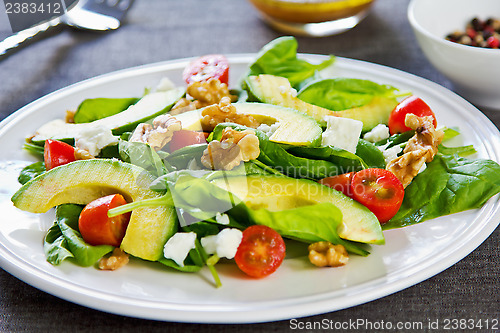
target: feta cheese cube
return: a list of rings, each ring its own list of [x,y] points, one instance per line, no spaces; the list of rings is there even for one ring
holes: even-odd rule
[[[227,228],[220,231],[217,235],[207,236],[202,238],[201,243],[205,250],[209,254],[215,254],[221,258],[233,259],[241,242],[242,238],[242,233],[240,230],[233,228]]]
[[[95,126],[93,127],[89,127],[81,131],[77,137],[75,137],[75,146],[80,149],[88,151],[91,155],[96,156],[98,155],[101,149],[107,146],[113,145],[118,143],[118,137],[113,135],[110,129],[100,126]]]
[[[325,119],[327,123],[327,127],[322,136],[322,145],[329,145],[346,150],[352,153],[355,153],[359,138],[361,134],[363,125],[362,121],[347,118],[331,116],[326,116]]]
[[[397,145],[390,148],[386,149],[386,145],[377,147],[377,148],[382,151],[386,164],[387,164],[394,159],[398,157],[398,155],[402,150],[402,148],[401,147]]]
[[[191,250],[195,248],[196,233],[192,232],[178,232],[171,237],[167,242],[164,247],[164,258],[171,259],[176,262],[179,266],[183,267],[185,259]]]
[[[383,124],[379,124],[370,131],[365,134],[363,138],[368,141],[373,143],[389,138],[390,134],[389,129],[386,125]]]

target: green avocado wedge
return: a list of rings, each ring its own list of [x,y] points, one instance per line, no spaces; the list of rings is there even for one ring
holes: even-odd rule
[[[328,202],[334,204],[342,212],[342,222],[337,231],[341,238],[348,240],[371,244],[385,244],[385,239],[380,224],[376,216],[363,205],[335,190],[310,180],[302,179],[297,179],[281,176],[250,175],[245,177],[238,176],[214,179],[212,182],[217,186],[234,194],[239,198],[250,208],[255,209],[264,208],[270,211],[279,211]]]
[[[56,206],[67,203],[80,204],[86,204],[98,198],[108,195],[118,193],[122,194],[128,202],[160,197],[160,193],[152,191],[148,187],[153,178],[142,168],[116,160],[106,159],[90,159],[77,161],[51,169],[23,185],[13,196],[11,200],[18,209],[34,213],[43,213]],[[168,238],[175,233],[177,226],[175,208],[166,206],[137,208],[133,211],[121,247],[124,251],[134,256],[147,260],[155,261],[162,257],[163,248]]]
[[[367,104],[360,106],[338,111],[334,111],[311,103],[301,99],[304,90],[300,91],[298,96],[292,93],[292,88],[287,78],[270,75],[259,75],[257,76],[251,76],[246,79],[246,84],[251,94],[261,102],[295,109],[309,115],[322,125],[326,125],[325,116],[334,116],[348,118],[358,120],[363,122],[363,131],[369,131],[380,123],[387,124],[390,113],[399,102],[394,98],[383,96],[373,96]],[[312,86],[314,83],[305,88]]]
[[[46,139],[66,140],[73,139],[81,133],[89,129],[98,127],[111,130],[114,135],[118,135],[128,131],[132,131],[139,123],[144,122],[161,114],[168,112],[173,105],[185,94],[185,88],[177,88],[171,90],[151,93],[144,96],[140,100],[123,111],[113,115],[86,123],[67,123],[61,119],[54,120],[42,125],[31,139],[32,142],[42,144]]]
[[[269,140],[274,142],[297,146],[318,146],[321,142],[322,129],[319,125],[311,116],[288,107],[262,103],[252,103],[240,102],[231,104],[235,107],[238,114],[250,115],[260,123],[270,125],[278,122],[279,126],[271,136]],[[201,130],[201,121],[203,109],[183,113],[175,116],[182,124],[183,129],[193,130],[197,131]]]

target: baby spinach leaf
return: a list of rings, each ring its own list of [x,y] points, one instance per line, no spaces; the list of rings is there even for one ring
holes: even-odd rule
[[[291,154],[308,159],[310,164],[315,164],[314,160],[319,162],[323,161],[329,164],[331,166],[322,174],[317,174],[316,177],[311,177],[318,179],[354,171],[358,171],[369,166],[357,155],[339,148],[331,146],[323,146],[321,147],[293,147],[287,150]]]
[[[425,171],[418,175],[406,189],[403,203],[399,211],[390,221],[383,225],[384,230],[415,224],[433,218],[480,207],[492,196],[500,192],[500,166],[492,160],[476,159],[475,160],[463,158],[456,155],[452,156],[437,154],[432,162],[428,163]]]
[[[381,150],[380,150],[373,144],[363,139],[359,139],[358,144],[356,150],[356,155],[364,161],[368,168],[374,168],[383,168],[382,169],[386,167],[385,159]]]
[[[179,170],[188,168],[188,165],[191,160],[195,159],[198,165],[201,165],[201,158],[205,149],[207,148],[207,144],[196,144],[181,148],[177,150],[166,156],[165,161]]]
[[[477,152],[474,147],[473,145],[462,146],[456,147],[448,147],[441,145],[438,146],[438,151],[444,155],[452,155],[456,154],[460,156],[465,156],[476,153]]]
[[[66,240],[62,234],[57,222],[54,222],[54,224],[48,231],[44,239],[44,246],[43,244],[44,251],[47,261],[53,265],[59,265],[63,261],[68,258],[74,257],[72,253],[68,249],[68,245]]]
[[[257,59],[250,66],[249,75],[269,74],[284,77],[288,79],[293,87],[297,88],[300,83],[313,76],[317,72],[329,66],[333,63],[335,58],[332,56],[328,59],[316,65],[308,62],[302,59],[297,58],[297,49],[298,45],[297,41],[294,37],[286,36],[276,39],[265,45],[257,55]]]
[[[180,266],[174,261],[170,259],[162,258],[161,258],[157,261],[159,262],[166,266],[177,270],[183,272],[193,273],[198,271],[201,270],[202,266],[198,266],[193,264],[185,264],[184,266]]]
[[[381,140],[375,143],[376,146],[380,146],[387,145],[386,149],[400,144],[405,143],[412,137],[416,134],[414,130],[410,130],[399,134],[394,134],[389,137],[389,138]]]
[[[19,183],[24,185],[26,183],[32,179],[45,172],[46,171],[45,166],[43,161],[38,161],[27,166],[22,169],[18,177],[18,179]]]
[[[74,118],[74,123],[87,123],[110,116],[114,115],[121,112],[125,110],[130,106],[136,103],[140,98],[95,98],[93,99],[87,99],[82,102],[75,113]]]
[[[35,156],[43,158],[44,154],[44,144],[37,144],[30,142],[26,142],[25,144],[24,142],[23,148]]]
[[[83,206],[71,204],[66,204],[56,207],[56,224],[50,229],[45,238],[44,245],[44,249],[48,261],[55,265],[60,263],[67,258],[74,258],[78,264],[85,267],[93,265],[102,257],[113,250],[113,247],[108,245],[93,246],[85,243],[78,229],[78,219]]]
[[[334,244],[343,244],[349,252],[365,256],[370,253],[355,244],[341,239],[337,233],[337,229],[342,220],[342,213],[336,206],[331,203],[320,203],[318,204],[273,212],[266,209],[250,210],[249,212],[254,223],[269,226],[285,237],[309,243],[321,241],[328,241]]]
[[[335,111],[340,111],[362,106],[370,103],[375,96],[393,98],[396,94],[397,89],[389,85],[383,85],[367,80],[348,78],[331,78],[312,82],[300,90],[297,97],[303,101],[329,109]]]
[[[150,145],[140,142],[131,142],[119,139],[118,150],[120,156],[123,161],[139,166],[143,168],[155,176],[159,177],[174,169],[166,162],[165,158],[162,159],[159,154],[163,154],[163,152],[156,152]]]

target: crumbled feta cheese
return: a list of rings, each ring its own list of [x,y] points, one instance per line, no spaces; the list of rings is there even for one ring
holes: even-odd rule
[[[218,212],[217,211],[215,218],[218,224],[228,225],[230,223],[229,216],[226,214],[222,214]]]
[[[163,77],[165,78],[162,78],[156,88],[156,91],[160,92],[161,91],[168,91],[176,88],[175,84],[167,77]]]
[[[93,126],[81,131],[78,136],[75,137],[75,147],[81,149],[88,151],[91,155],[96,156],[98,155],[101,149],[107,146],[113,145],[118,143],[118,137],[113,135],[110,129],[100,126]]]
[[[240,230],[233,228],[227,228],[220,231],[217,235],[207,236],[202,238],[201,243],[205,250],[209,254],[217,254],[218,257],[222,258],[233,259],[241,242],[242,238],[242,233]]]
[[[258,128],[256,129],[261,131],[269,137],[273,135],[276,130],[280,127],[280,123],[279,122],[275,122],[274,124],[268,125],[264,123],[263,123],[257,127]]]
[[[344,149],[352,153],[355,153],[359,138],[361,134],[363,123],[360,121],[347,118],[331,116],[326,116],[325,119],[327,123],[327,127],[322,136],[322,145],[331,145],[335,147]]]
[[[377,147],[377,148],[382,151],[386,164],[387,164],[394,159],[398,157],[398,155],[402,150],[402,148],[398,145],[394,146],[390,148],[386,149],[386,145]]]
[[[378,125],[364,135],[364,139],[373,143],[389,138],[390,134],[389,129],[386,125],[382,124],[378,124]]]
[[[196,233],[192,232],[178,232],[171,237],[167,242],[164,247],[164,258],[171,259],[176,262],[179,266],[184,267],[184,261],[189,253],[191,249],[195,248]]]

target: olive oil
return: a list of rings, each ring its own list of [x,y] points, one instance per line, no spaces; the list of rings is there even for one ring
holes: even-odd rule
[[[260,10],[263,14],[269,18],[285,22],[296,23],[317,23],[337,20],[354,16],[368,9],[374,0],[250,0],[256,8]]]

